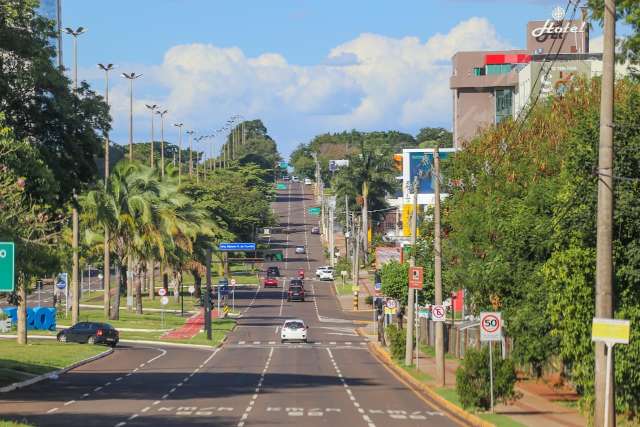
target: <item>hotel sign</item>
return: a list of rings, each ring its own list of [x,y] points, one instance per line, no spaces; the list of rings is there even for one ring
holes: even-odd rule
[[[545,41],[550,36],[561,35],[569,33],[584,33],[587,23],[583,22],[579,25],[572,25],[573,21],[565,24],[556,22],[552,20],[546,20],[543,26],[534,28],[531,32],[531,35],[539,41]]]
[[[551,14],[551,18],[544,21],[530,21],[527,26],[527,32],[528,36],[527,45],[527,49],[531,54],[570,53],[588,53],[589,28],[586,21],[582,20],[577,20],[565,19],[565,10],[561,7],[556,7]],[[557,40],[563,40],[563,43],[553,42]]]

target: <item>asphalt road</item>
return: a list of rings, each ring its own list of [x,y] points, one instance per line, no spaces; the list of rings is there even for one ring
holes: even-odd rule
[[[274,208],[283,230],[271,238],[285,247],[285,261],[278,263],[283,277],[279,288],[238,291],[235,304],[244,312],[238,326],[218,351],[157,346],[121,346],[111,355],[67,373],[56,380],[47,381],[26,389],[0,395],[0,418],[22,420],[38,426],[183,426],[187,425],[246,426],[284,425],[385,426],[455,426],[464,424],[414,392],[376,361],[368,350],[366,341],[355,332],[355,324],[342,313],[329,282],[320,282],[313,279],[316,266],[324,264],[319,236],[309,234],[311,228],[319,219],[308,215],[308,208],[313,206],[311,187],[296,183],[279,192]],[[308,344],[280,343],[279,329],[284,319],[301,318],[310,326]],[[306,302],[287,302],[283,284],[296,274],[298,268],[306,269]],[[294,245],[306,245],[307,254],[295,255]]]

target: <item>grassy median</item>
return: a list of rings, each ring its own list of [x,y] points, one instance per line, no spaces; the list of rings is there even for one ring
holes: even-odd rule
[[[106,351],[108,347],[79,344],[65,344],[50,340],[32,340],[26,345],[18,345],[14,339],[1,339],[0,344],[0,386],[5,386],[12,383],[26,380],[35,376],[60,369],[82,360]]]

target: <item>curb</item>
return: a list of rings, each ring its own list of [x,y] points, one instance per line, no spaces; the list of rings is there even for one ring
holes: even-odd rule
[[[430,387],[414,378],[405,371],[396,365],[387,352],[383,350],[381,345],[376,342],[369,342],[368,347],[376,359],[388,369],[408,383],[423,395],[434,401],[438,405],[474,426],[481,427],[494,427],[494,424],[481,419],[473,414],[466,411],[462,408],[447,400],[438,394]],[[359,335],[365,336],[358,327],[356,330]]]
[[[24,381],[11,384],[0,388],[0,393],[4,393],[12,391],[16,389],[23,388],[48,379],[53,379],[71,370],[104,357],[109,355],[114,352],[114,348],[108,348],[106,351],[86,359],[77,362],[64,368],[54,371],[46,373]]]

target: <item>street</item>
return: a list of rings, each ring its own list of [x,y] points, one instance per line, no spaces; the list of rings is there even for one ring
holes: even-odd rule
[[[271,239],[285,244],[285,261],[278,263],[282,276],[279,288],[238,291],[235,304],[244,313],[222,348],[214,350],[169,347],[161,345],[122,345],[111,355],[71,371],[59,378],[0,396],[0,417],[26,421],[39,426],[151,426],[216,425],[221,426],[296,425],[435,426],[465,425],[415,393],[377,362],[369,352],[366,340],[355,332],[357,324],[346,319],[339,307],[330,282],[321,282],[314,279],[315,267],[324,264],[320,237],[309,233],[318,220],[307,213],[313,202],[312,187],[291,183],[286,191],[279,191],[274,207],[282,228],[281,234],[274,234]],[[310,326],[307,344],[280,343],[279,329],[284,319],[301,318]],[[298,268],[305,268],[307,298],[305,302],[287,302],[282,280],[292,278]],[[293,247],[303,244],[307,247],[306,255],[295,255]]]

